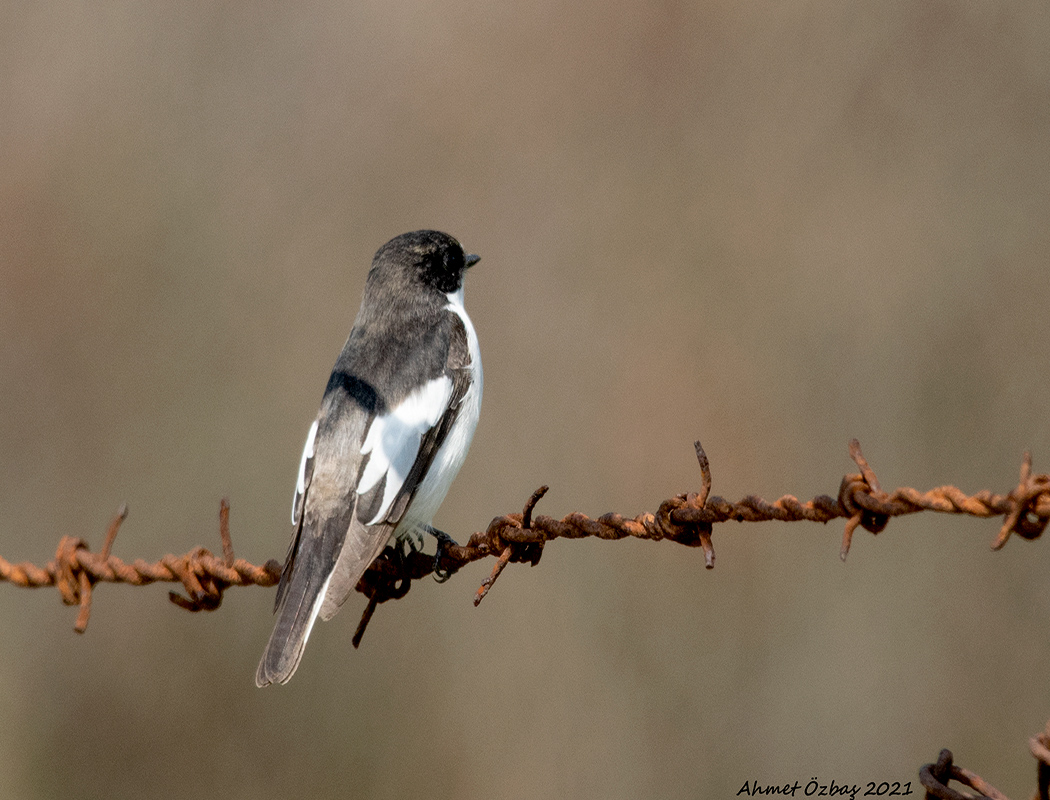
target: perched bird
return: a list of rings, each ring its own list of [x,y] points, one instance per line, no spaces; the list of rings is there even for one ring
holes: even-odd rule
[[[377,251],[367,278],[361,307],[327,384],[318,415],[309,430],[300,465],[292,511],[293,536],[278,589],[275,609],[278,619],[256,673],[257,686],[288,682],[297,668],[316,617],[329,620],[350,595],[366,569],[394,536],[402,539],[431,531],[430,523],[463,462],[479,418],[483,381],[478,338],[463,305],[463,272],[479,261],[479,256],[467,254],[456,239],[439,231],[423,230],[396,236]]]

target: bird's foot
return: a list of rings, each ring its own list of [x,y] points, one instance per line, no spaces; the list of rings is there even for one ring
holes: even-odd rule
[[[448,534],[438,529],[428,526],[428,532],[434,536],[437,541],[437,545],[433,563],[433,572],[435,581],[439,583],[443,583],[449,579],[457,569],[446,569],[441,566],[442,559],[446,555],[446,551],[449,546],[458,546],[458,543]]]

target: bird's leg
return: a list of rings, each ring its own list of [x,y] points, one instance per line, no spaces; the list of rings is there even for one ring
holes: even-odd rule
[[[399,599],[407,594],[411,584],[411,574],[408,562],[408,550],[414,551],[411,544],[399,539],[388,544],[375,562],[383,561],[392,565],[394,569],[392,574],[384,569],[369,569],[361,580],[357,588],[369,597],[369,601],[352,640],[353,647],[357,648],[378,604],[391,599]]]
[[[434,578],[438,583],[442,583],[448,580],[455,570],[445,570],[440,567],[442,557],[445,555],[446,548],[450,546],[458,546],[458,543],[448,534],[438,529],[428,526],[427,531],[437,539],[437,547],[434,557],[433,568]]]
[[[407,537],[403,539],[398,539],[387,545],[383,554],[387,551],[391,553],[387,557],[394,566],[397,576],[384,592],[385,596],[378,602],[382,603],[388,599],[399,599],[408,593],[408,588],[412,583],[412,570],[408,565],[408,556],[418,551],[413,541]]]

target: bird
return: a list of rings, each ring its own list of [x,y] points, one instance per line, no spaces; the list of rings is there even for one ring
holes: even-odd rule
[[[464,307],[463,280],[465,271],[481,260],[448,234],[433,230],[420,230],[396,236],[377,250],[366,279],[361,306],[326,386],[318,414],[309,430],[300,463],[292,509],[293,532],[275,599],[276,623],[257,669],[256,685],[285,684],[297,670],[316,619],[329,620],[347,599],[366,570],[392,539],[410,542],[426,533],[440,534],[431,527],[432,519],[463,463],[478,423],[483,389],[483,374],[477,333]]]

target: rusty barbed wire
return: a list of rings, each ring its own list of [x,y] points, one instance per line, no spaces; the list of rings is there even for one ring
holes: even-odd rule
[[[401,546],[387,548],[356,586],[369,600],[353,640],[356,647],[378,604],[405,596],[412,582],[433,573],[447,578],[467,564],[490,556],[498,560],[475,594],[474,603],[479,605],[508,563],[538,563],[547,542],[559,538],[575,539],[590,537],[612,540],[632,537],[657,541],[665,539],[704,550],[705,566],[712,569],[716,558],[711,534],[715,523],[807,520],[824,523],[839,518],[846,519],[839,556],[845,560],[858,526],[878,535],[893,517],[925,511],[1005,518],[991,548],[1000,550],[1014,533],[1029,541],[1040,537],[1050,520],[1050,474],[1033,474],[1030,454],[1024,453],[1018,485],[1005,496],[984,490],[970,496],[950,484],[923,492],[904,486],[886,494],[856,440],[850,442],[849,453],[861,472],[843,476],[836,498],[824,494],[805,502],[790,494],[771,502],[750,494],[734,504],[718,496],[711,496],[712,480],[709,461],[699,440],[694,445],[701,472],[701,491],[680,494],[661,503],[656,512],[629,518],[612,512],[593,519],[577,511],[559,519],[533,513],[548,487],[542,486],[531,495],[522,512],[495,517],[484,531],[474,533],[465,544],[443,545],[435,556]],[[0,557],[0,580],[26,587],[56,586],[66,604],[81,606],[75,629],[83,633],[89,617],[92,587],[99,581],[143,585],[159,581],[182,582],[188,596],[169,593],[169,598],[179,606],[193,611],[218,609],[226,587],[250,585],[273,586],[279,581],[281,565],[273,559],[258,567],[234,556],[229,531],[229,504],[224,499],[220,511],[220,536],[224,555],[221,560],[202,547],[181,556],[168,555],[153,564],[138,560],[129,565],[109,553],[127,509],[123,508],[110,526],[102,552],[94,554],[83,539],[63,537],[54,558],[43,569],[30,563],[11,564]]]
[[[941,800],[973,800],[974,795],[961,793],[949,787],[949,780],[961,783],[978,792],[978,797],[993,800],[1009,800],[1006,796],[973,771],[955,765],[952,751],[942,748],[936,763],[923,765],[919,771],[920,782],[926,790],[926,798],[937,798]],[[1038,789],[1032,800],[1050,800],[1050,721],[1044,731],[1033,736],[1029,741],[1031,752],[1038,762],[1037,773]]]
[[[1033,475],[1030,453],[1024,453],[1018,486],[1005,496],[985,490],[969,496],[954,486],[942,486],[923,493],[907,487],[884,493],[856,438],[849,443],[849,453],[862,472],[843,476],[836,499],[824,494],[804,503],[788,494],[771,503],[751,494],[734,504],[710,493],[712,482],[709,461],[699,440],[694,445],[702,476],[702,492],[680,494],[662,503],[655,514],[642,514],[630,520],[612,512],[594,520],[576,511],[558,520],[542,515],[532,518],[533,509],[548,487],[541,487],[528,501],[523,513],[494,518],[485,532],[473,534],[465,547],[450,546],[439,561],[442,571],[453,572],[464,564],[492,554],[500,557],[490,577],[479,589],[474,599],[477,606],[508,561],[538,562],[544,543],[556,538],[582,538],[590,536],[611,540],[632,537],[655,540],[666,539],[704,550],[706,568],[713,568],[715,559],[712,537],[712,525],[733,520],[744,522],[809,520],[824,523],[840,517],[846,520],[839,557],[845,561],[858,526],[876,535],[886,528],[890,518],[927,510],[983,517],[1004,516],[1004,521],[991,549],[1001,550],[1013,532],[1030,541],[1039,537],[1050,521],[1050,474]]]
[[[973,800],[973,795],[960,793],[948,786],[950,779],[965,785],[978,792],[978,797],[994,800],[1008,800],[1008,798],[974,772],[957,766],[953,762],[953,753],[947,749],[942,749],[935,764],[926,764],[919,771],[920,782],[926,790],[926,798],[938,798],[942,800]]]
[[[229,531],[229,501],[223,498],[220,507],[220,538],[223,554],[221,560],[205,548],[199,547],[181,556],[167,555],[152,564],[139,559],[129,564],[110,553],[121,525],[127,516],[127,506],[123,504],[109,527],[101,553],[92,553],[84,539],[64,535],[59,543],[55,558],[42,568],[28,562],[12,564],[0,556],[0,579],[21,587],[32,588],[56,586],[65,605],[79,605],[80,609],[74,630],[80,634],[86,631],[91,611],[92,590],[96,582],[124,583],[137,586],[160,582],[181,582],[188,596],[169,591],[169,600],[188,611],[214,610],[220,606],[225,588],[249,585],[274,586],[280,578],[281,565],[272,559],[260,567],[235,558]]]

